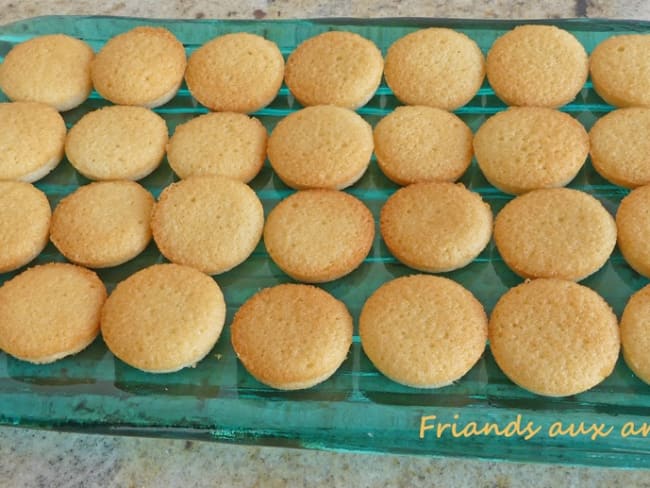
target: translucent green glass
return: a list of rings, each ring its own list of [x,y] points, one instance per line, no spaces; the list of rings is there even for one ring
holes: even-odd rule
[[[610,378],[589,392],[566,398],[542,398],[514,386],[498,369],[488,350],[467,376],[450,386],[436,390],[417,390],[398,385],[381,376],[363,354],[357,335],[346,362],[331,379],[312,389],[289,393],[272,390],[255,381],[238,362],[230,345],[229,326],[234,311],[258,289],[290,280],[269,260],[262,243],[246,263],[216,279],[224,291],[228,307],[227,328],[212,353],[195,368],[161,376],[140,372],[114,359],[100,339],[82,353],[50,365],[36,366],[0,354],[0,421],[6,424],[79,431],[207,439],[242,443],[271,444],[312,448],[480,457],[485,458],[638,467],[650,465],[650,434],[639,429],[650,420],[650,387],[636,378],[621,360]],[[97,51],[110,37],[139,25],[163,25],[174,32],[190,52],[209,39],[228,32],[246,31],[260,34],[276,42],[286,57],[303,39],[331,29],[351,30],[375,41],[384,53],[392,42],[418,28],[441,25],[459,30],[473,38],[486,53],[496,37],[515,26],[516,22],[424,19],[283,21],[165,21],[96,17],[45,17],[0,27],[0,58],[15,44],[37,35],[62,32],[84,39]],[[346,303],[356,319],[366,298],[386,280],[414,272],[394,260],[378,236],[367,259],[353,274],[322,287]],[[469,288],[490,312],[498,298],[510,287],[522,281],[505,266],[492,243],[473,263],[463,269],[444,274]],[[648,282],[627,266],[617,249],[603,269],[582,282],[598,291],[620,315],[630,295]],[[650,31],[650,23],[592,20],[545,21],[572,31],[590,52],[601,41],[613,34]],[[367,174],[348,191],[364,200],[377,219],[383,202],[397,188],[380,173],[374,159]],[[613,214],[625,191],[602,180],[588,162],[570,186],[593,193]],[[55,206],[59,199],[87,182],[65,161],[38,184]],[[471,102],[455,112],[475,131],[488,116],[505,108],[486,83]],[[597,118],[613,108],[602,102],[588,82],[575,101],[563,108],[589,129]],[[184,85],[175,100],[156,110],[165,118],[172,134],[176,125],[207,111],[196,104]],[[252,184],[267,211],[291,192],[273,173],[267,164]],[[136,271],[163,259],[153,243],[141,256],[123,266],[98,272],[109,288]],[[495,214],[511,198],[488,185],[474,162],[461,181],[489,202]],[[384,83],[373,99],[358,112],[373,125],[399,104]],[[270,131],[278,120],[299,107],[284,86],[274,103],[256,114]],[[155,196],[175,178],[166,162],[142,182]],[[83,106],[64,114],[69,127],[88,111],[107,104],[94,93]],[[64,260],[50,244],[35,263]],[[17,272],[0,275],[1,284]],[[566,429],[581,426],[586,434]],[[494,425],[489,432],[479,430],[486,424]],[[523,438],[539,426],[538,432],[528,439]],[[438,423],[451,425],[437,431]],[[600,425],[598,436],[591,424]]]

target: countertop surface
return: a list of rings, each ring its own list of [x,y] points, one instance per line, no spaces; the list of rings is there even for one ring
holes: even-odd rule
[[[409,456],[322,452],[282,448],[228,445],[208,442],[64,433],[0,427],[0,486],[127,486],[250,486],[269,487],[292,486],[402,486],[406,487],[439,486],[513,487],[518,486],[650,486],[650,470],[624,470]],[[35,16],[54,14],[87,15],[108,15],[165,18],[197,18],[266,19],[327,17],[386,17],[407,16],[473,18],[544,18],[595,17],[650,20],[650,3],[643,0],[618,1],[592,0],[527,2],[512,0],[459,1],[369,0],[345,2],[328,2],[316,0],[228,0],[217,2],[206,0],[181,0],[162,2],[151,0],[109,0],[104,2],[60,0],[45,2],[34,0],[0,0],[0,24]]]

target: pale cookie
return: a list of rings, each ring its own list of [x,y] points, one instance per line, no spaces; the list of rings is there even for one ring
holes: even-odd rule
[[[486,179],[494,186],[506,193],[520,194],[534,189],[560,187],[569,183],[577,174],[586,160],[589,150],[589,137],[582,124],[568,114],[552,109],[537,107],[514,107],[489,118],[476,132],[473,143],[477,162]]]
[[[263,289],[245,302],[235,315],[231,330],[231,341],[236,354],[250,374],[259,381],[273,388],[288,390],[306,389],[324,381],[334,374],[346,357],[352,341],[353,322],[345,304],[321,289],[313,286],[300,284],[282,284],[269,288]]]
[[[648,244],[650,240],[650,186],[643,186],[634,190],[621,201],[616,216],[618,247],[626,261],[634,270],[646,277],[650,277],[650,248]]]
[[[616,244],[616,224],[612,217],[598,200],[589,194],[574,189],[558,188],[536,190],[517,197],[504,206],[495,219],[494,232],[495,243],[500,254],[510,269],[524,278],[557,278],[579,281],[596,272],[605,264]]]
[[[303,106],[320,105],[336,105],[354,110],[366,104],[373,96],[381,81],[383,69],[383,60],[381,52],[373,42],[353,32],[329,31],[310,38],[300,44],[288,57],[285,72],[285,81],[292,94]]]
[[[190,267],[173,264],[157,264],[141,270],[118,284],[107,300],[101,315],[101,332],[106,345],[115,356],[131,366],[147,372],[158,373],[174,372],[186,367],[193,367],[211,351],[219,338],[225,321],[226,307],[221,289],[212,278]]]
[[[501,297],[492,311],[489,323],[489,339],[491,351],[499,367],[508,378],[519,386],[536,394],[555,397],[579,394],[599,384],[612,373],[618,358],[620,346],[619,331],[616,317],[607,303],[595,292],[589,288],[570,281],[555,279],[536,279],[512,288]]]
[[[650,356],[647,354],[650,349],[650,284],[635,293],[631,296],[625,308],[621,318],[620,327],[621,341],[623,358],[631,370],[643,381],[650,384]]]
[[[91,65],[91,74],[94,86],[100,95],[113,103],[123,105],[137,105],[152,108],[165,104],[174,97],[182,82],[186,66],[185,48],[171,32],[161,27],[136,27],[136,28],[111,38],[97,54]]]
[[[93,180],[109,180],[120,179],[139,180],[153,172],[160,164],[164,156],[168,137],[167,127],[164,119],[147,108],[130,106],[108,106],[85,114],[70,130],[65,143],[65,152],[70,163],[84,176]]]
[[[189,90],[197,101],[212,110],[219,111],[250,113],[259,110],[271,103],[276,96],[281,86],[284,74],[284,60],[280,51],[275,43],[257,35],[242,32],[223,35],[208,42],[195,51],[189,58],[185,78]]]
[[[384,74],[387,83],[395,95],[402,103],[410,105],[425,105],[452,111],[469,102],[479,90],[485,75],[485,62],[483,54],[477,44],[464,34],[445,28],[428,28],[411,33],[394,42],[388,50],[385,60]]]
[[[609,104],[620,107],[637,106],[650,107],[650,55],[650,34],[627,34],[608,38],[597,46],[592,53],[590,59],[590,73],[594,88],[599,95]]]
[[[0,180],[19,180],[27,182],[34,182],[44,177],[58,165],[64,154],[64,146],[66,135],[66,128],[64,120],[54,108],[44,104],[29,102],[16,102],[12,103],[0,103]]]
[[[380,228],[381,234],[390,252],[402,263],[417,270],[429,272],[446,272],[466,266],[486,247],[490,239],[492,230],[492,213],[489,205],[482,200],[480,195],[470,191],[460,184],[429,182],[410,185],[399,190],[388,199],[381,210],[380,219]]]
[[[265,128],[258,119],[243,114],[222,112],[202,115],[176,127],[167,147],[167,158],[172,169],[182,179],[190,176],[217,175],[227,176],[247,183],[255,177],[262,168],[266,155],[267,133]]]
[[[436,388],[448,385],[464,376],[479,360],[486,346],[488,320],[482,305],[470,292],[455,282],[446,278],[427,275],[415,275],[395,279],[384,284],[371,295],[364,305],[359,320],[359,331],[363,350],[378,370],[392,380],[408,386],[420,388]]]
[[[343,192],[332,190],[305,190],[297,192],[280,202],[269,214],[264,229],[264,243],[271,258],[286,274],[299,281],[316,283],[334,280],[346,275],[358,267],[369,253],[375,235],[373,215],[367,207],[358,199]]]
[[[487,55],[487,78],[496,95],[508,105],[522,106],[559,107],[572,101],[583,87],[588,76],[589,62],[585,49],[575,37],[567,31],[554,26],[544,25],[522,25],[506,33],[495,41]]]
[[[594,168],[599,174],[612,183],[628,188],[633,188],[650,183],[650,125],[650,108],[643,108],[639,107],[615,110],[598,119],[589,132],[591,160]]]
[[[164,189],[154,209],[152,220],[153,237],[161,253],[172,262],[191,266],[209,274],[219,274],[227,271],[244,262],[251,254],[259,242],[262,235],[264,223],[263,207],[255,192],[244,183],[221,176],[189,177]]]
[[[339,107],[322,105],[302,109],[287,116],[278,123],[269,138],[267,152],[270,163],[280,179],[287,185],[295,189],[323,188],[328,189],[343,189],[353,184],[363,176],[369,164],[373,149],[372,127],[361,117],[353,111]]]
[[[59,111],[67,111],[80,105],[87,99],[92,89],[90,66],[95,54],[87,43],[66,35],[55,34],[37,37],[17,45],[11,49],[0,66],[0,87],[10,100],[39,102],[47,104]]]
[[[460,178],[469,166],[472,158],[472,133],[469,127],[456,115],[437,108],[418,106],[401,106],[379,121],[374,130],[374,143],[378,166],[389,179],[400,185],[429,181],[455,181]]]
[[[51,216],[51,209],[46,195],[31,184],[11,181],[0,181],[0,273],[4,273],[18,268],[28,263],[38,256],[47,244],[48,240]]]
[[[79,352],[92,343],[99,331],[100,312],[106,298],[105,286],[95,273],[79,266],[63,263],[50,263],[28,269],[4,284],[0,289],[0,349],[19,359],[39,364],[48,363]]]
[[[53,213],[50,234],[51,241],[67,259],[81,265],[93,268],[103,268],[119,265],[139,255],[146,247],[151,239],[150,219],[155,199],[146,189],[134,182],[126,180],[93,183],[81,187],[60,201]]]

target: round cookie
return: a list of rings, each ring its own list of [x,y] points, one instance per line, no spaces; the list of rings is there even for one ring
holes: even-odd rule
[[[15,102],[11,103],[0,103],[0,171],[0,180],[19,180],[27,182],[34,182],[44,177],[58,165],[63,156],[66,133],[65,122],[59,113],[53,108],[44,104],[29,102]]]
[[[378,166],[389,179],[400,185],[426,181],[457,181],[470,165],[473,152],[472,147],[472,131],[460,118],[453,114],[440,109],[422,106],[401,106],[379,121],[374,130],[374,143]]]
[[[490,239],[492,230],[492,213],[490,207],[481,198],[479,194],[467,190],[463,185],[444,182],[415,183],[399,190],[390,197],[381,209],[380,220],[380,228],[381,234],[390,252],[402,263],[417,270],[429,272],[446,272],[466,266],[486,247]]]
[[[220,336],[225,321],[226,307],[221,289],[212,278],[190,267],[173,264],[157,264],[138,271],[118,284],[107,300],[101,315],[101,332],[106,345],[115,356],[131,366],[147,372],[158,373],[174,372],[186,367],[193,367],[211,351]]]
[[[479,90],[485,75],[485,62],[483,54],[477,44],[464,34],[445,28],[428,28],[411,33],[394,42],[388,50],[385,60],[384,75],[387,83],[397,98],[403,103],[409,105],[424,105],[452,111],[469,102]]]
[[[93,342],[99,331],[100,312],[106,298],[106,290],[102,282],[95,273],[79,266],[65,263],[50,263],[30,268],[7,282],[0,289],[0,348],[16,358],[38,364],[49,363],[81,351]]]
[[[613,371],[619,354],[620,342],[616,317],[607,303],[595,292],[589,288],[570,281],[555,279],[538,279],[523,283],[511,289],[500,298],[491,314],[488,332],[491,351],[499,367],[509,379],[521,387],[537,394],[556,397],[574,395],[585,391],[599,384]]]
[[[537,107],[513,107],[489,118],[476,132],[473,143],[477,162],[486,179],[494,186],[506,193],[519,194],[535,189],[558,187],[568,184],[577,174],[586,160],[589,150],[589,137],[582,124],[568,114],[552,109]]]
[[[164,156],[168,137],[167,127],[164,119],[147,108],[131,106],[108,106],[85,114],[70,130],[65,143],[65,153],[70,163],[84,176],[93,180],[111,180],[120,179],[139,180],[153,172],[160,164]]]
[[[488,320],[482,305],[470,292],[455,282],[446,278],[426,275],[415,275],[395,279],[384,284],[371,295],[364,305],[359,320],[359,331],[363,350],[378,370],[392,380],[407,386],[422,388],[436,388],[448,385],[464,376],[479,360],[486,346]]]
[[[285,81],[292,94],[303,106],[320,105],[336,105],[354,110],[366,104],[373,96],[381,81],[384,63],[381,52],[373,42],[353,32],[329,31],[310,38],[298,45],[288,58],[285,70]]]
[[[29,183],[10,181],[0,181],[0,273],[11,271],[25,265],[38,256],[47,244],[51,217],[51,209],[47,198],[45,194]]]
[[[315,188],[336,189],[340,190],[352,185],[362,177],[368,167],[373,149],[372,128],[365,120],[353,111],[340,107],[320,105],[303,109],[293,113],[278,122],[268,141],[267,153],[271,165],[281,180],[287,185],[297,190]]]
[[[78,264],[93,268],[102,268],[116,266],[130,260],[142,252],[151,240],[150,220],[154,202],[153,196],[137,183],[125,180],[92,183],[81,187],[60,201],[53,213],[50,234],[51,241],[67,259]]]
[[[236,354],[250,374],[259,381],[273,388],[285,390],[306,389],[324,381],[334,374],[345,359],[352,341],[353,322],[345,304],[321,289],[313,286],[300,284],[282,284],[269,288],[263,289],[244,303],[235,315],[231,328],[231,341]]]
[[[650,137],[650,108],[635,107],[616,110],[598,119],[589,132],[590,140],[590,151],[593,167],[603,177],[613,183],[628,188],[633,188],[650,183]]]
[[[567,31],[551,25],[521,25],[506,33],[495,41],[487,55],[487,78],[496,95],[506,104],[518,106],[534,106],[555,108],[571,102],[583,87],[588,75],[589,63],[586,51],[577,39]]]
[[[616,224],[612,217],[598,200],[589,194],[576,190],[564,188],[535,190],[515,198],[504,206],[495,219],[494,238],[498,251],[510,269],[524,278],[557,278],[579,281],[599,270],[606,262],[616,245]]]
[[[88,44],[78,39],[62,34],[55,34],[37,37],[17,45],[11,49],[0,66],[0,88],[11,101],[28,101],[45,103],[60,111],[67,111],[80,105],[87,99],[92,89],[92,83],[90,75],[90,65],[94,57],[94,53]]]
[[[211,275],[225,272],[244,262],[254,250],[261,238],[264,224],[264,217],[262,204],[253,190],[244,183],[221,176],[197,176],[188,178],[165,188],[161,194],[152,216],[152,225],[153,237],[161,253],[172,262],[191,266]]]
[[[258,35],[241,32],[220,36],[208,42],[195,51],[189,58],[185,78],[189,90],[197,101],[212,110],[217,111],[251,113],[259,110],[272,102],[281,87],[284,74],[284,60],[280,51],[276,44]]]
[[[179,177],[186,178],[190,176],[217,175],[227,176],[247,183],[255,177],[262,168],[266,155],[267,133],[265,128],[258,119],[240,113],[219,112],[221,113],[209,113],[195,118],[177,127],[167,146],[167,156],[170,166]]]
[[[375,235],[373,214],[359,199],[343,192],[332,190],[305,190],[297,192],[280,202],[269,214],[264,229],[264,240],[266,248],[271,258],[286,274],[299,281],[317,283],[335,280],[346,275],[358,267],[369,253]]]
[[[596,46],[590,57],[590,73],[594,88],[599,95],[609,104],[620,107],[637,106],[650,107],[650,58],[647,54],[650,50],[650,34],[629,34],[610,37]]]
[[[101,96],[116,104],[125,105],[136,105],[152,108],[165,104],[174,97],[182,82],[186,66],[186,59],[184,47],[172,33],[164,28],[142,26],[118,35],[110,39],[97,54],[91,65],[91,74],[94,87]]]
[[[642,186],[632,191],[621,201],[616,214],[618,248],[628,264],[636,271],[646,277],[650,277],[650,249],[647,244],[650,240],[650,186]]]
[[[620,329],[622,352],[624,360],[631,370],[643,381],[650,384],[650,359],[648,355],[648,350],[650,350],[650,322],[647,317],[650,317],[650,285],[634,293],[630,298],[623,312],[620,323]]]

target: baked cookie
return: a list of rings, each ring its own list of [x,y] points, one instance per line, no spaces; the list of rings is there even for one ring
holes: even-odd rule
[[[621,318],[620,327],[621,342],[623,358],[632,371],[643,381],[650,384],[650,359],[648,355],[648,350],[650,350],[650,322],[648,319],[650,316],[650,284],[635,293],[631,296],[625,308]]]
[[[650,277],[650,249],[647,244],[650,240],[650,186],[637,187],[621,201],[616,214],[617,238],[619,249],[628,264],[636,271],[646,277]]]

